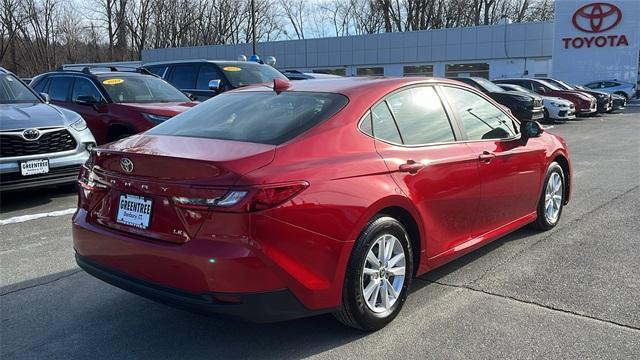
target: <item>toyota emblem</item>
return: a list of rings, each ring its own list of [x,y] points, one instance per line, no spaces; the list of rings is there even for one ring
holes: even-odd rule
[[[618,25],[622,18],[622,12],[618,7],[612,4],[599,2],[585,5],[576,10],[573,16],[572,21],[576,28],[585,32],[592,33],[600,33],[611,29]]]
[[[125,171],[125,172],[130,173],[133,171],[134,167],[134,165],[132,161],[128,158],[121,158],[120,163],[121,168]]]
[[[31,128],[29,129],[25,129],[22,134],[23,138],[28,141],[34,141],[40,138],[41,134],[39,130]]]

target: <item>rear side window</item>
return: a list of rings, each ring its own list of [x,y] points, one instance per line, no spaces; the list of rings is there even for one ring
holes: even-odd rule
[[[167,66],[165,65],[158,65],[154,66],[151,66],[145,67],[148,71],[152,73],[161,77],[163,77],[167,68]]]
[[[479,140],[509,138],[516,135],[515,125],[511,119],[503,112],[495,106],[480,96],[469,91],[457,88],[449,87],[443,87],[451,105],[457,112],[458,116],[461,121],[468,140]]]
[[[174,65],[171,77],[171,83],[179,89],[194,89],[196,84],[196,80],[198,75],[198,65]]]
[[[402,144],[402,140],[398,131],[398,129],[391,113],[385,101],[383,101],[371,109],[372,119],[373,135],[378,139],[398,144]]]
[[[167,135],[217,139],[249,142],[278,145],[289,140],[336,114],[347,104],[348,100],[345,96],[337,94],[305,92],[283,92],[279,94],[271,92],[254,92],[228,93],[217,96],[201,104],[166,121],[146,133],[152,135]]]
[[[388,97],[387,101],[394,115],[405,145],[424,145],[428,144],[455,141],[453,130],[443,106],[438,95],[435,91],[433,87],[416,87],[398,92]]]
[[[51,100],[60,101],[67,101],[67,97],[70,88],[73,82],[74,78],[67,76],[56,76],[51,78],[50,83],[48,90],[48,94]]]

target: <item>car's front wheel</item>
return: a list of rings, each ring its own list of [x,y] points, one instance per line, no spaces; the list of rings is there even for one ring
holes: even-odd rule
[[[565,177],[562,167],[557,162],[553,162],[549,167],[546,174],[545,181],[539,201],[537,209],[537,219],[532,225],[537,228],[543,230],[548,230],[556,226],[562,213],[566,194]]]
[[[413,275],[413,263],[412,250],[407,232],[400,222],[393,218],[382,215],[371,220],[364,229],[355,244],[347,267],[343,292],[343,303],[341,309],[333,315],[345,325],[368,331],[381,329],[394,319],[400,311],[406,299]]]

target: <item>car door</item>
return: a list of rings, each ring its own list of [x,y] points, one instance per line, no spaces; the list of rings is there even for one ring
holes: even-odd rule
[[[478,209],[480,198],[480,188],[477,158],[464,143],[457,143],[454,128],[434,86],[419,86],[404,89],[391,94],[372,108],[369,117],[377,151],[384,160],[391,174],[401,191],[412,200],[421,216],[426,229],[427,239],[426,251],[427,257],[434,257],[470,239],[472,234],[474,217]]]
[[[196,63],[188,63],[184,64],[178,64],[171,66],[170,72],[168,75],[168,82],[180,90],[184,92],[191,93],[196,87],[196,83],[198,75],[200,64]]]
[[[545,148],[540,139],[530,139],[526,145],[521,144],[519,134],[519,124],[495,104],[479,94],[463,88],[448,85],[441,88],[455,113],[466,144],[478,161],[481,184],[481,200],[477,214],[474,236],[478,236],[497,229],[513,221],[532,214],[535,210],[540,193],[540,186],[545,169],[542,168],[545,156]]]
[[[107,103],[105,98],[93,82],[87,78],[75,77],[72,87],[71,94],[71,100],[66,107],[77,112],[82,115],[92,133],[100,143],[106,141],[110,119]],[[95,104],[79,103],[78,98],[90,96],[99,102]]]
[[[196,83],[196,88],[188,91],[195,96],[197,101],[205,101],[214,96],[219,95],[218,91],[210,90],[209,87],[209,82],[212,80],[219,80],[224,88],[227,88],[226,79],[217,67],[213,64],[209,63],[205,63],[200,66]]]

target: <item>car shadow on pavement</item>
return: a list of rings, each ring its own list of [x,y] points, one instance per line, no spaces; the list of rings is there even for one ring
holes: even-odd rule
[[[76,268],[49,276],[3,287],[2,308],[3,358],[29,358],[33,357],[83,359],[99,354],[98,358],[222,358],[293,358],[306,357],[334,349],[370,336],[384,336],[376,333],[370,334],[342,326],[330,314],[272,324],[256,324],[218,316],[204,316],[172,308],[137,296],[103,283]],[[412,293],[427,291],[434,281],[466,266],[509,242],[535,234],[533,230],[523,229],[464,256],[422,277],[425,281],[414,281]],[[400,314],[401,318],[410,317],[412,311],[421,311],[410,306],[429,307],[428,302],[415,301]],[[397,319],[399,325],[403,319]]]
[[[53,199],[57,198],[66,197],[76,193],[77,191],[75,184],[70,185],[44,188],[6,192],[0,193],[0,214],[28,209],[33,207],[45,205],[52,202]]]

